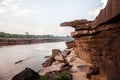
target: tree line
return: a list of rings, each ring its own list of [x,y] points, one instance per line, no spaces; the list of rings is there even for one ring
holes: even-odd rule
[[[62,36],[60,36],[48,35],[50,34],[46,35],[30,35],[29,33],[23,34],[13,34],[2,32],[0,32],[0,38],[65,38],[70,36],[64,36],[66,37]]]

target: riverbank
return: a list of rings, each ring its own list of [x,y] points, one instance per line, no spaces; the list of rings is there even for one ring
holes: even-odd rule
[[[58,76],[61,78],[60,80],[64,80],[64,78],[62,77],[64,76],[65,77],[67,78],[65,80],[89,80],[89,77],[88,79],[87,74],[91,73],[90,67],[94,66],[92,64],[82,60],[78,58],[76,53],[74,52],[73,48],[69,48],[71,49],[66,49],[62,51],[61,51],[58,49],[53,49],[52,52],[52,56],[48,57],[44,63],[41,65],[43,65],[43,69],[41,69],[38,73],[40,74],[38,75],[45,76],[45,80],[57,80],[58,78]],[[59,76],[59,75],[61,75],[62,74],[63,76]],[[65,73],[65,74],[62,73],[66,72]],[[57,76],[56,74],[57,72]],[[71,77],[72,75],[72,79]],[[42,80],[41,78],[40,80]],[[53,74],[50,74],[51,73]]]
[[[32,44],[41,43],[56,42],[66,41],[64,40],[66,39],[55,38],[0,38],[0,46],[14,45],[28,44]]]

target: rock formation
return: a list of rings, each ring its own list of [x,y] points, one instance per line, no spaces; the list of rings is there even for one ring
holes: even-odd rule
[[[55,61],[57,61],[63,63],[65,62],[65,60],[63,56],[61,51],[58,49],[53,49],[52,52],[52,56],[54,57]]]
[[[77,57],[77,56],[73,50],[74,49],[66,49],[63,51],[62,52],[59,57],[59,53],[61,52],[59,49],[53,49],[53,53],[52,56],[55,57],[56,57],[56,54],[58,58],[53,62],[52,61],[52,65],[45,66],[45,68],[43,65],[43,69],[40,70],[39,73],[42,77],[42,75],[49,78],[45,79],[48,80],[89,80],[87,77],[88,72],[90,76],[92,74],[90,73],[94,73],[89,69],[89,66],[92,66],[92,64],[88,63],[85,61],[83,61]],[[56,77],[59,73],[59,75],[63,73],[61,72],[66,72],[69,74],[63,74],[65,75],[61,76],[61,79],[56,79]],[[61,59],[61,57],[62,56],[63,56],[65,60],[64,62],[60,60],[57,59]],[[63,77],[68,76],[69,79],[66,79]]]
[[[94,74],[90,76],[90,80],[119,80],[120,72],[120,0],[108,0],[108,2],[106,6],[103,10],[101,10],[99,14],[94,21],[89,21],[84,19],[72,21],[70,22],[65,22],[59,25],[64,26],[70,26],[74,28],[75,28],[75,32],[72,32],[71,35],[74,39],[75,38],[73,42],[67,42],[68,47],[72,47],[71,46],[69,46],[74,44],[73,48],[76,53],[80,59],[84,60],[91,63],[98,69],[99,69],[100,73],[96,75],[94,75]],[[69,43],[70,45],[68,45]]]
[[[21,72],[13,77],[12,80],[36,80],[40,79],[40,75],[36,72],[29,68],[27,68]]]

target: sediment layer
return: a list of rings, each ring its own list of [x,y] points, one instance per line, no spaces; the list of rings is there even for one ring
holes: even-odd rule
[[[65,41],[62,39],[39,39],[25,38],[0,38],[0,46],[9,45],[14,45],[25,44],[29,44],[42,43],[50,42],[54,42]]]

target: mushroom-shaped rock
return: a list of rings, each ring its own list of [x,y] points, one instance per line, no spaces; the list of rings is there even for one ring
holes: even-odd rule
[[[59,25],[62,26],[70,26],[75,28],[78,24],[79,25],[88,23],[92,22],[87,20],[88,19],[82,19],[80,20],[76,20],[69,22],[64,22]]]

